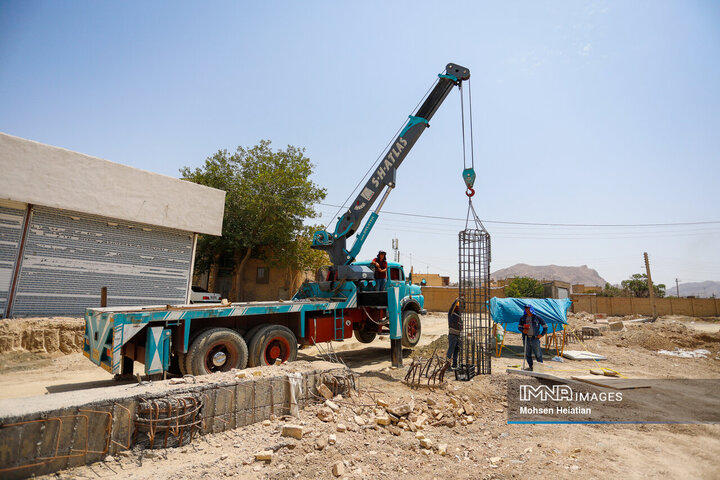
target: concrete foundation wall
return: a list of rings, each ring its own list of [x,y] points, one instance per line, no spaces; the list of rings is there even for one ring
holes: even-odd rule
[[[316,386],[325,376],[342,373],[344,366],[323,362],[295,362],[284,366],[245,370],[247,378],[236,380],[231,372],[212,383],[171,385],[167,382],[155,382],[145,385],[127,385],[76,392],[67,392],[23,399],[0,400],[0,478],[11,479],[47,474],[75,466],[94,462],[137,444],[148,446],[148,434],[140,431],[143,426],[142,408],[149,403],[163,408],[173,401],[191,403],[198,399],[197,417],[183,417],[183,422],[196,425],[185,430],[185,442],[176,436],[173,440],[185,444],[193,436],[225,431],[267,419],[272,415],[280,416],[290,414],[293,395],[299,409],[315,399]],[[167,443],[164,436],[156,433],[153,446],[160,449]],[[263,373],[259,378],[251,373],[256,370]],[[296,388],[291,387],[291,377],[295,378]]]
[[[604,313],[611,315],[652,315],[652,309],[649,298],[613,297],[599,297],[592,295],[572,295],[572,312]],[[656,298],[655,302],[658,315],[680,315],[700,317],[707,317],[720,316],[720,299],[672,298]]]

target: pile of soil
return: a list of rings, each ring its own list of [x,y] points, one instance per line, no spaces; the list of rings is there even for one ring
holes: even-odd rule
[[[411,355],[412,358],[422,357],[423,358],[429,358],[435,353],[440,356],[444,357],[448,349],[448,336],[445,334],[436,339],[428,345],[414,349]]]
[[[68,354],[81,352],[84,342],[83,338],[84,332],[84,319],[68,317],[51,317],[45,318],[0,319],[0,354],[23,352],[44,353],[55,353]]]
[[[720,333],[699,332],[680,323],[663,323],[645,323],[630,327],[627,331],[619,332],[605,332],[605,335],[612,339],[617,345],[625,347],[638,346],[652,351],[663,350],[672,350],[677,347],[689,349],[703,348],[713,351],[720,349]]]

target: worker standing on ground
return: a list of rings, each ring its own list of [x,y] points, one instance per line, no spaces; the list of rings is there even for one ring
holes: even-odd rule
[[[375,271],[376,291],[384,291],[387,279],[387,268],[386,251],[379,251],[377,256],[372,262],[375,266]]]
[[[540,316],[536,315],[534,309],[529,303],[524,306],[524,314],[521,318],[518,326],[522,336],[525,356],[528,363],[528,370],[533,372],[533,353],[539,363],[543,363],[542,351],[540,343],[540,339],[547,333],[548,328],[546,323]]]
[[[454,371],[458,366],[457,362],[460,351],[460,337],[463,325],[461,314],[462,308],[462,302],[460,298],[457,298],[453,303],[448,313],[448,350],[446,355],[448,363],[451,363],[451,367]]]

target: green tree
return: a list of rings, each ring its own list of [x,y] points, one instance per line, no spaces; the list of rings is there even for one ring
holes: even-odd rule
[[[626,291],[620,288],[614,286],[608,283],[606,283],[602,291],[597,295],[605,297],[620,297],[628,295]]]
[[[505,289],[505,293],[507,297],[520,298],[543,298],[543,287],[541,283],[533,278],[525,277],[516,277],[509,282]]]
[[[240,279],[247,261],[252,256],[271,255],[274,250],[281,251],[307,233],[303,219],[317,217],[313,205],[325,198],[326,191],[310,180],[314,166],[304,154],[305,149],[289,146],[284,150],[272,151],[269,140],[262,140],[251,148],[238,147],[232,155],[226,150],[220,150],[206,160],[202,167],[193,169],[186,167],[179,170],[183,179],[226,191],[222,237],[201,235],[198,242],[196,267],[199,272],[207,271],[224,255],[232,255],[234,259],[235,278]],[[237,299],[242,299],[241,282],[237,281],[232,290]]]
[[[291,242],[278,246],[274,250],[269,250],[261,255],[269,265],[280,268],[285,269],[289,285],[289,291],[294,292],[297,288],[296,279],[294,272],[316,271],[321,267],[329,264],[329,257],[325,251],[317,250],[311,248],[313,233],[325,227],[315,225],[313,226],[304,226],[302,230]]]
[[[634,274],[627,280],[623,280],[621,283],[622,288],[631,296],[645,298],[649,297],[649,290],[647,276],[647,274]],[[659,298],[664,297],[666,286],[663,284],[655,284],[653,289],[655,296]]]

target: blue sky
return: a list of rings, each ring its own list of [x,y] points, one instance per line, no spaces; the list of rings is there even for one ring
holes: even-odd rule
[[[290,144],[303,147],[317,167],[313,180],[328,189],[327,205],[341,205],[449,61],[471,69],[477,180],[474,206],[493,237],[492,271],[517,263],[591,266],[613,284],[644,268],[642,253],[648,251],[656,282],[720,280],[720,220],[717,184],[720,173],[720,3],[711,1],[524,2],[238,1],[190,2],[0,1],[0,131],[174,177],[182,166],[198,166],[215,151],[270,139],[278,149]],[[463,167],[458,91],[450,95],[399,170],[397,187],[385,206],[385,211],[464,219],[468,208],[460,173]],[[420,270],[457,276],[457,234],[465,222],[388,214],[382,215],[362,254],[369,256],[398,237],[402,261]],[[503,224],[494,221],[563,224],[638,224],[711,221],[717,223],[653,227],[568,227]],[[333,223],[336,208],[320,205],[318,223]]]

